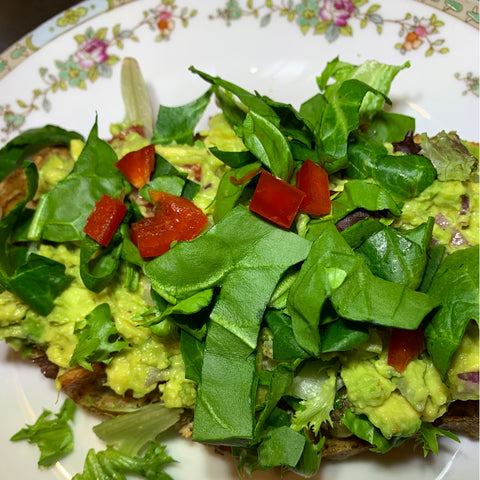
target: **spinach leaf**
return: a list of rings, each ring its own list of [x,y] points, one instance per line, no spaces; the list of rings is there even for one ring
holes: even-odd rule
[[[217,224],[202,236],[190,242],[180,242],[163,255],[154,259],[145,266],[145,272],[154,290],[171,303],[187,298],[200,291],[216,286],[221,287],[211,318],[236,334],[254,349],[256,345],[259,327],[265,309],[275,287],[283,273],[288,267],[302,261],[308,253],[311,243],[293,233],[280,229],[256,216],[245,207],[240,204],[228,214]]]
[[[265,405],[258,418],[255,428],[255,438],[261,438],[264,427],[265,424],[269,425],[269,417],[276,408],[278,403],[284,395],[286,390],[291,384],[294,378],[296,369],[302,360],[298,360],[291,363],[281,363],[275,366],[269,381]]]
[[[373,445],[371,451],[381,453],[385,453],[393,448],[398,446],[405,442],[408,439],[404,437],[393,437],[389,440],[385,438],[377,428],[363,415],[355,415],[349,408],[343,416],[342,421],[353,434],[359,438],[368,442]]]
[[[36,166],[33,162],[25,162],[23,166],[27,180],[27,190],[25,198],[17,203],[0,221],[0,283],[4,288],[8,288],[9,282],[9,277],[14,274],[17,265],[12,265],[10,257],[10,252],[12,248],[9,242],[10,237],[19,219],[24,211],[26,205],[34,196],[36,192],[38,184],[38,174]]]
[[[34,162],[24,162],[24,168],[27,180],[27,190],[26,197],[22,200],[6,215],[0,221],[0,285],[4,288],[15,294],[36,311],[44,316],[50,313],[54,306],[54,300],[70,283],[72,278],[65,274],[65,266],[58,262],[34,253],[29,253],[27,249],[10,244],[10,237],[14,228],[24,212],[25,206],[34,196],[38,183],[38,174]]]
[[[415,132],[415,118],[404,115],[382,110],[378,111],[368,125],[367,134],[371,139],[381,144],[384,143],[402,142],[409,131]]]
[[[427,349],[434,363],[442,377],[446,376],[452,356],[459,346],[469,321],[473,318],[478,324],[479,318],[479,246],[474,246],[466,249],[458,250],[446,257],[434,277],[428,292],[432,296],[438,300],[440,307],[424,328]]]
[[[252,178],[249,177],[254,175],[260,171],[261,164],[258,161],[227,172],[222,176],[216,193],[213,217],[214,222],[216,223],[235,207]]]
[[[353,322],[342,319],[339,319],[334,322],[321,327],[320,331],[321,345],[321,353],[343,351],[347,351],[352,349],[369,338],[368,326],[357,322]]]
[[[87,218],[93,208],[95,203],[104,193],[117,198],[125,187],[123,174],[113,165],[117,160],[117,156],[109,144],[98,137],[96,121],[85,145],[72,171],[66,178],[58,183],[53,190],[42,197],[43,201],[36,210],[32,224],[32,228],[38,232],[38,238],[57,242],[78,241],[84,237],[83,230]]]
[[[418,290],[422,292],[428,292],[434,277],[444,257],[445,253],[446,247],[441,245],[437,245],[429,248],[427,252],[427,261],[425,269],[424,276]]]
[[[358,128],[359,124],[360,106],[367,93],[371,92],[380,93],[368,85],[356,79],[351,79],[342,83],[332,98],[327,104],[324,109],[318,135],[316,139],[326,157],[323,167],[327,170],[328,173],[333,173],[343,167],[347,164],[347,153],[348,137],[350,133]]]
[[[200,384],[198,388],[194,415],[193,440],[209,443],[221,443],[225,445],[240,446],[247,446],[253,438],[254,428],[255,365],[256,361],[252,348],[239,337],[213,320],[209,326],[205,347]]]
[[[402,65],[398,66],[381,63],[375,60],[368,60],[357,66],[349,63],[340,61],[338,57],[328,63],[322,74],[317,79],[317,84],[329,102],[335,96],[337,91],[349,80],[354,79],[365,83],[378,92],[370,92],[362,102],[360,113],[362,118],[369,118],[383,107],[385,97],[389,91],[393,80],[400,71],[410,66],[410,62],[406,62]],[[336,80],[334,83],[330,82],[332,78]]]
[[[300,112],[305,122],[309,127],[315,136],[318,136],[323,114],[327,104],[325,97],[320,93],[319,93],[302,103],[300,108]]]
[[[184,330],[182,329],[180,346],[183,360],[185,364],[185,377],[197,383],[201,383],[201,372],[203,363],[205,343],[199,340]]]
[[[386,280],[406,285],[415,291],[421,284],[424,274],[427,261],[427,250],[433,230],[434,218],[405,234],[373,219],[364,220],[342,232],[345,239],[345,233],[352,229],[357,232],[362,227],[372,230],[367,226],[373,222],[377,228],[358,245],[355,250],[365,261],[372,273]],[[419,241],[414,241],[410,238],[416,238],[417,232],[421,233]]]
[[[305,478],[313,477],[318,471],[320,467],[322,457],[321,453],[325,442],[325,437],[321,436],[316,443],[309,438],[308,434],[304,429],[300,432],[305,438],[305,446],[301,457],[296,466],[289,469],[292,471]]]
[[[300,347],[296,341],[293,331],[291,317],[277,310],[270,310],[265,313],[265,319],[269,327],[273,334],[273,358],[278,361],[284,361],[293,360],[299,358],[306,358],[309,356],[307,352]]]
[[[97,306],[86,316],[84,321],[78,322],[75,328],[75,333],[78,338],[78,342],[70,360],[70,366],[78,365],[77,364],[88,370],[93,371],[91,364],[93,362],[102,362],[108,364],[111,360],[110,354],[119,351],[128,346],[128,342],[123,341],[118,338],[118,331],[112,319],[110,307],[107,303],[102,303]]]
[[[292,175],[293,169],[293,157],[286,139],[280,130],[271,122],[252,111],[247,114],[241,127],[236,127],[236,132],[242,139],[246,147],[276,176],[288,181]]]
[[[181,172],[160,155],[156,154],[155,157],[155,169],[149,182],[139,190],[139,193],[143,198],[152,203],[149,193],[150,190],[159,191],[163,191],[178,196],[184,196],[187,198],[192,199],[199,189],[199,185],[194,182],[187,179],[187,173]]]
[[[68,287],[71,282],[73,277],[65,274],[66,267],[61,263],[35,253],[30,253],[25,264],[18,267],[14,275],[9,281],[9,290],[42,315],[47,315],[52,311],[56,297]]]
[[[244,446],[252,440],[254,420],[253,416],[255,371],[255,351],[260,324],[264,311],[273,292],[284,271],[305,258],[310,248],[311,243],[290,232],[279,229],[257,217],[245,207],[237,206],[210,230],[193,241],[179,243],[163,255],[153,260],[145,266],[145,272],[154,290],[172,304],[208,288],[221,287],[211,314],[207,333],[201,377],[195,412],[194,431],[195,439],[208,442],[222,442],[234,445]]]
[[[255,162],[255,158],[249,150],[234,152],[236,151],[222,151],[215,147],[208,148],[211,153],[225,164],[235,169],[245,166],[248,164]]]
[[[270,427],[263,434],[263,439],[258,447],[258,463],[262,469],[266,469],[281,466],[295,467],[299,461],[303,452],[306,440],[302,434],[297,432],[286,426]]]
[[[395,197],[401,200],[418,196],[421,192],[433,182],[437,175],[437,171],[428,158],[418,155],[387,155],[385,147],[367,138],[361,134],[356,134],[354,142],[350,143],[348,148],[349,164],[346,170],[346,174],[355,178],[370,178],[387,190]]]
[[[94,292],[98,293],[106,287],[114,277],[118,270],[122,253],[122,235],[117,231],[107,247],[103,247],[86,235],[82,241],[80,252],[80,274],[85,287]]]
[[[82,135],[73,131],[68,131],[53,125],[48,125],[41,128],[30,129],[20,134],[7,143],[4,147],[0,149],[0,182],[12,171],[19,166],[22,160],[35,153],[39,150],[49,145],[69,145],[71,140],[76,139],[84,141]]]
[[[181,144],[192,144],[194,131],[198,123],[210,101],[213,90],[210,88],[200,97],[184,105],[175,107],[169,107],[160,105],[152,138],[152,143],[165,145],[174,142]]]
[[[224,89],[228,92],[236,96],[243,104],[249,110],[254,112],[261,117],[277,126],[279,125],[279,120],[278,116],[272,108],[259,96],[251,93],[241,87],[234,84],[219,77],[214,77],[191,66],[188,70],[199,75],[206,81],[216,86]],[[235,116],[238,120],[240,118],[237,111]],[[234,126],[240,123],[232,122]]]
[[[315,356],[320,353],[320,336],[318,328],[322,308],[328,297],[339,316],[349,320],[362,321],[387,326],[411,329],[417,328],[425,316],[438,305],[438,301],[425,294],[414,291],[405,286],[385,280],[373,275],[363,259],[355,254],[332,223],[324,222],[322,231],[312,246],[310,252],[289,292],[287,307],[292,319],[294,334],[300,346]]]

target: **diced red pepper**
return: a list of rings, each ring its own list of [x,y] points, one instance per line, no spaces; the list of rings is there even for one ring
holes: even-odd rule
[[[308,159],[306,159],[296,174],[296,187],[304,192],[305,196],[300,206],[300,210],[306,213],[317,216],[329,213],[331,208],[331,204],[328,175],[324,169],[312,161]]]
[[[283,180],[264,170],[263,169],[249,206],[250,210],[278,225],[285,228],[290,227],[299,209],[301,203],[306,194]]]
[[[155,168],[155,149],[154,145],[149,145],[139,150],[128,153],[115,163],[115,165],[122,173],[129,182],[137,189],[141,188],[148,183]]]
[[[207,223],[208,219],[201,209],[194,205],[190,200],[163,192],[151,191],[149,193],[150,197],[155,204],[156,210],[154,216],[145,218],[131,225],[131,240],[137,246],[142,257],[151,257],[161,255],[170,249],[172,242],[177,241],[188,241],[193,239],[200,233]]]
[[[88,217],[83,232],[101,245],[108,246],[115,232],[121,223],[127,211],[127,207],[119,200],[103,193],[101,198],[96,202],[92,211]]]
[[[398,372],[402,372],[407,368],[408,364],[422,352],[424,348],[424,341],[423,330],[420,326],[417,330],[409,330],[397,328],[393,328],[388,351],[388,365],[394,367]]]

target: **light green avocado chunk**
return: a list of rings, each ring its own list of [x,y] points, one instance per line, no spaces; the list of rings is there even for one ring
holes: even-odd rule
[[[372,424],[376,426],[387,439],[397,436],[402,437],[408,437],[417,432],[423,422],[431,422],[443,414],[446,410],[451,399],[451,395],[447,386],[441,381],[441,377],[429,358],[418,358],[412,361],[403,373],[399,373],[387,363],[387,351],[385,350],[378,356],[352,355],[344,361],[341,371],[341,376],[345,385],[349,404],[354,413],[366,415]]]
[[[460,400],[479,400],[479,394],[478,373],[480,369],[479,352],[479,329],[477,324],[472,320],[467,327],[460,346],[454,354],[447,375],[453,398]]]

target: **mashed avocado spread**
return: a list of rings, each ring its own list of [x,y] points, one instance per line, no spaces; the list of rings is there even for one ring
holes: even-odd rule
[[[71,284],[55,301],[55,306],[49,315],[43,316],[30,309],[14,295],[6,291],[0,294],[0,337],[9,339],[14,346],[17,339],[42,346],[49,359],[63,370],[71,368],[70,361],[77,344],[76,327],[98,304],[108,303],[116,329],[128,346],[115,354],[106,367],[106,385],[119,395],[129,392],[138,399],[158,388],[166,405],[173,408],[194,407],[196,395],[196,383],[185,378],[185,369],[178,338],[174,335],[159,336],[142,326],[153,304],[146,279],[141,275],[136,290],[132,291],[124,285],[125,272],[99,294],[84,288],[79,271],[79,248],[74,245],[41,244],[38,251],[40,255],[57,260],[66,266],[66,273],[73,278]],[[346,355],[338,354],[341,365],[340,376],[346,388],[349,406],[357,415],[364,415],[389,439],[396,436],[407,437],[417,432],[423,422],[431,422],[443,414],[453,399],[478,398],[478,394],[458,374],[479,369],[478,327],[472,322],[451,364],[445,384],[429,357],[422,355],[411,361],[402,374],[387,364],[388,338],[373,328],[369,340]],[[451,251],[458,246],[451,240],[460,235],[466,244],[478,244],[478,183],[454,181],[442,182],[436,180],[416,198],[405,202],[402,215],[396,224],[404,228],[417,227],[433,215],[438,219],[433,236]],[[156,152],[201,186],[193,202],[206,213],[210,214],[220,179],[228,168],[209,151],[209,147],[217,146],[222,150],[241,152],[246,148],[221,114],[211,119],[210,130],[201,132],[202,139],[190,146],[175,144],[155,146]],[[46,192],[73,168],[71,161],[53,157],[41,169],[41,193]],[[111,144],[119,158],[148,144],[148,140],[133,131],[122,140],[114,139]],[[83,144],[75,140],[72,144],[72,158],[77,159]],[[469,198],[468,209],[464,208],[464,198]]]
[[[71,368],[70,361],[78,340],[74,328],[99,304],[108,303],[118,333],[129,345],[115,355],[106,368],[107,386],[120,395],[130,392],[135,398],[140,398],[156,389],[160,390],[164,404],[170,408],[193,408],[196,395],[195,384],[185,378],[185,370],[178,339],[171,336],[159,336],[141,325],[145,320],[144,315],[152,306],[148,283],[142,274],[136,291],[132,291],[124,285],[125,272],[98,294],[86,289],[79,274],[80,259],[78,246],[40,244],[38,251],[40,255],[59,261],[66,266],[66,273],[73,278],[71,285],[57,297],[53,310],[46,316],[40,315],[26,305],[12,293],[5,291],[0,294],[0,338],[9,339],[13,346],[18,345],[18,340],[41,345],[49,359],[63,370]],[[191,179],[200,184],[200,190],[193,201],[208,214],[214,198],[218,183],[225,170],[225,166],[209,152],[208,147],[216,144],[227,150],[236,151],[244,149],[242,142],[220,114],[211,119],[210,130],[202,132],[204,142],[197,142],[193,146],[181,145],[157,146],[156,151],[180,170],[188,174]],[[71,146],[71,157],[51,156],[40,169],[40,193],[46,193],[70,172],[84,145],[80,140],[73,140]],[[112,140],[112,146],[119,157],[145,146],[150,142],[137,133],[131,132],[122,140]]]

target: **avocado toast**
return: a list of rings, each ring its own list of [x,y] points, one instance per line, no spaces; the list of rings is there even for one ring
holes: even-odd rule
[[[142,125],[116,125],[109,143],[98,138],[95,124],[88,138],[51,126],[24,134],[3,149],[6,157],[17,147],[65,144],[69,149],[51,151],[24,165],[27,180],[11,194],[22,201],[6,204],[2,228],[5,241],[2,270],[2,338],[31,357],[76,402],[103,414],[119,416],[134,408],[161,404],[178,415],[180,431],[196,441],[224,446],[239,458],[239,469],[249,471],[281,467],[309,477],[317,472],[322,457],[341,458],[370,449],[384,453],[410,439],[435,452],[437,436],[452,436],[450,429],[478,437],[478,160],[455,134],[440,133],[435,139],[414,135],[414,119],[385,112],[391,80],[402,68],[368,62],[358,67],[335,59],[318,79],[320,92],[296,109],[191,68],[211,85],[204,95],[187,106],[161,109],[150,139]],[[127,211],[105,247],[83,231],[103,194],[120,201]],[[151,247],[148,227],[145,245],[135,229],[154,224],[153,238],[161,218],[182,227],[165,253],[141,256],[142,249]],[[127,156],[146,152],[154,144],[154,167],[141,187],[116,164]],[[195,132],[199,117],[214,95],[223,112],[211,118],[209,131]],[[200,210],[207,220],[192,238],[184,238],[184,220]],[[34,292],[40,278],[50,280]],[[170,212],[182,210],[180,218]]]

